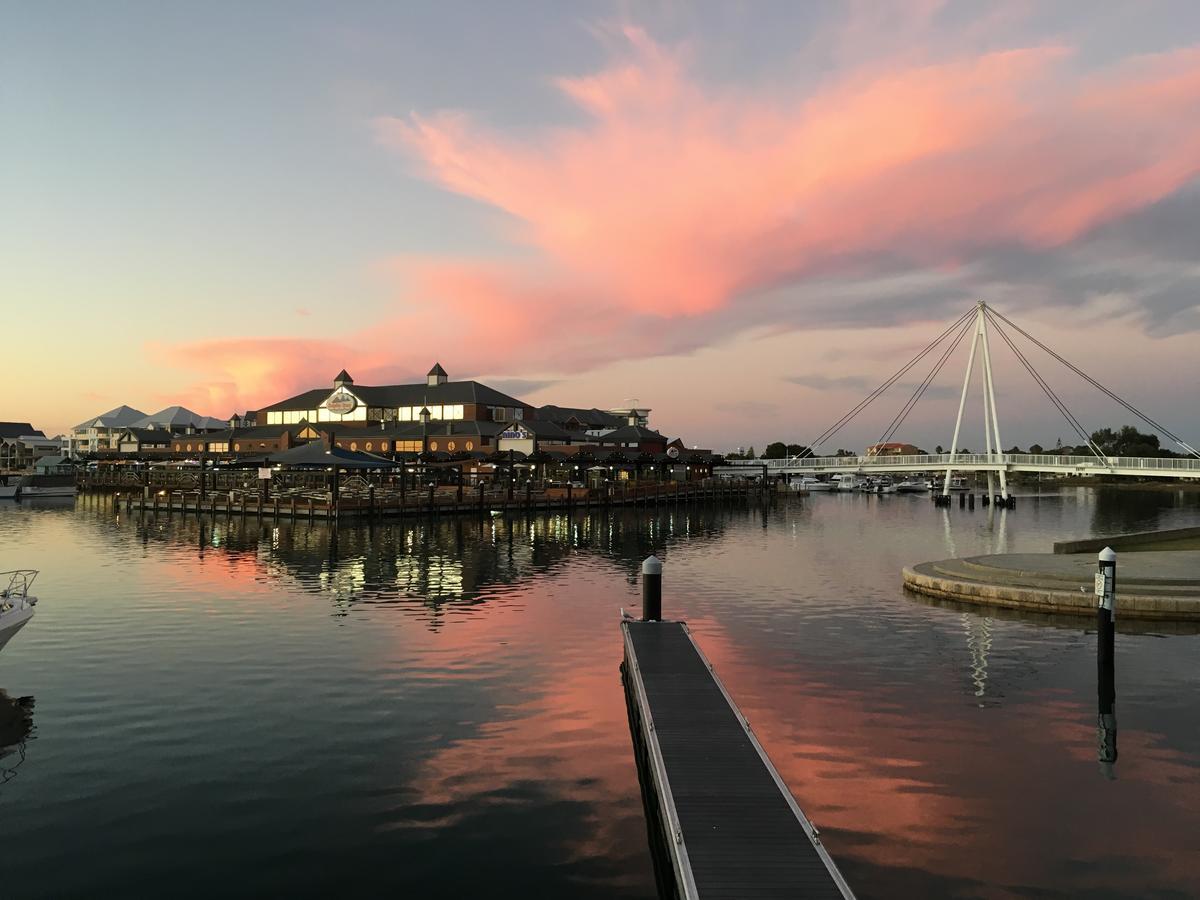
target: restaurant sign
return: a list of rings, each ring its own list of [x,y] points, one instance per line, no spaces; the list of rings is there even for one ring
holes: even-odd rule
[[[522,429],[518,428],[513,428],[500,433],[499,438],[509,440],[519,440],[528,438],[529,434]]]
[[[358,402],[354,396],[345,390],[340,390],[336,392],[326,401],[325,406],[329,412],[340,415],[344,415],[349,413],[356,409]]]

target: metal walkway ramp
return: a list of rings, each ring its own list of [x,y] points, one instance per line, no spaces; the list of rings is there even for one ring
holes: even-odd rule
[[[632,730],[661,889],[681,898],[752,900],[770,898],[847,900],[854,897],[814,830],[682,622],[622,622],[625,645],[624,676]]]

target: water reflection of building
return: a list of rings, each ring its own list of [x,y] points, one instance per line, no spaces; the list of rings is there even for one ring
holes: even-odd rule
[[[4,691],[0,689],[0,784],[5,783],[15,776],[17,768],[25,759],[25,743],[33,729],[33,697],[12,698]]]
[[[642,560],[653,552],[661,555],[682,539],[692,542],[714,539],[723,533],[730,512],[719,507],[683,507],[670,510],[620,509],[510,517],[439,517],[337,526],[319,521],[165,517],[140,516],[124,521],[122,528],[145,543],[159,542],[192,548],[208,562],[214,555],[229,562],[232,571],[258,580],[265,576],[285,579],[303,590],[332,596],[340,612],[360,603],[404,603],[432,625],[440,621],[445,604],[475,605],[528,579],[548,575],[581,555],[603,560],[627,574],[635,575]]]

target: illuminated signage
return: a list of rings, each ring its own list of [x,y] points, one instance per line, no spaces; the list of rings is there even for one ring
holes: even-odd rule
[[[528,437],[527,433],[519,429],[511,429],[503,432],[498,436],[501,439],[520,440]]]
[[[348,392],[343,390],[336,391],[326,402],[325,407],[329,412],[340,415],[348,414],[357,408],[358,402],[356,398]]]

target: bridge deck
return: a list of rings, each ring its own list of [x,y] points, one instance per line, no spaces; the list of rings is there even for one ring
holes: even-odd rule
[[[990,454],[944,454],[823,457],[795,457],[771,460],[731,460],[713,470],[715,475],[745,475],[753,477],[766,471],[770,475],[844,473],[882,473],[976,471],[1043,473],[1065,475],[1200,479],[1200,459],[1189,457],[1159,458],[1123,457],[1067,456],[1052,454],[995,453]]]
[[[854,898],[811,826],[682,622],[624,622],[625,672],[631,723],[641,766],[651,828],[661,827],[659,846],[669,859],[675,895],[686,898],[753,900],[757,898]]]

